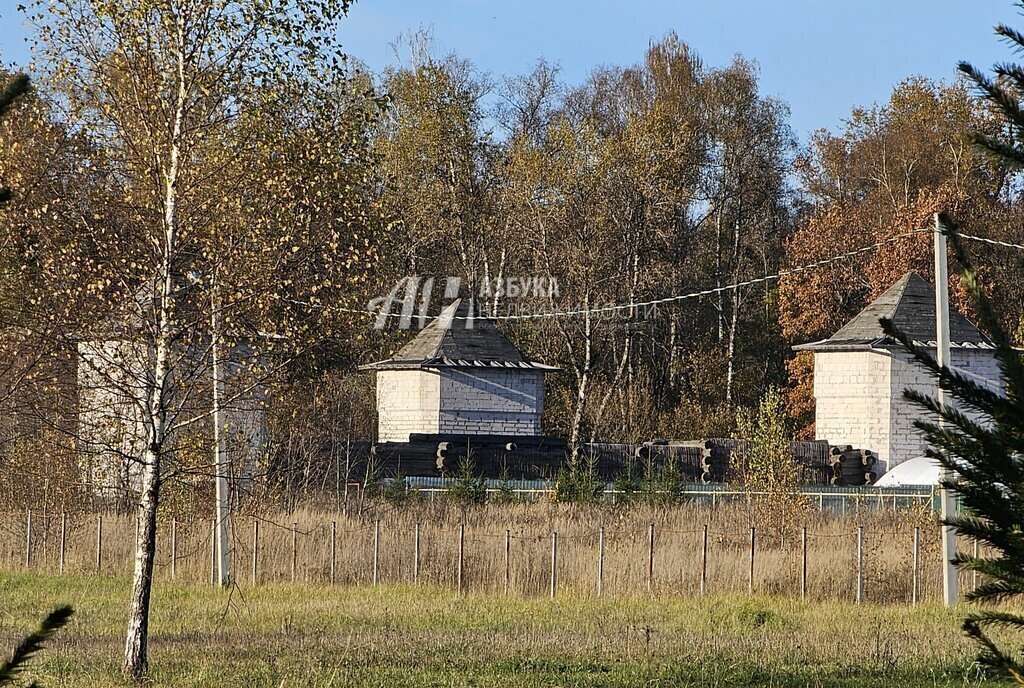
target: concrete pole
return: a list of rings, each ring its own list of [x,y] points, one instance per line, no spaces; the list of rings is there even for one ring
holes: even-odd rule
[[[935,263],[936,325],[937,363],[942,367],[950,366],[950,345],[948,285],[947,240],[941,225],[939,214],[936,212],[934,237]],[[958,600],[958,581],[956,569],[952,561],[956,553],[956,531],[952,526],[942,525],[942,560],[943,601],[946,606],[953,606]],[[940,493],[941,516],[944,521],[956,514],[956,504],[952,490],[941,486]],[[939,386],[937,393],[937,400],[942,407],[948,403],[946,392]],[[944,468],[940,474],[940,483],[952,480],[952,473]],[[940,426],[945,424],[940,419]]]

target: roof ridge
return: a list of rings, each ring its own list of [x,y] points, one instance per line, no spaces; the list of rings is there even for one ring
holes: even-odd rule
[[[882,331],[879,318],[887,318],[901,331],[914,341],[935,341],[935,291],[930,282],[916,272],[908,271],[830,337],[812,344],[802,345],[798,349],[865,347],[890,345],[895,342]],[[950,342],[959,345],[970,344],[991,345],[991,340],[955,308],[950,308]]]
[[[440,315],[429,323],[389,359],[364,366],[371,369],[385,369],[393,367],[436,367],[441,366],[474,367],[510,364],[516,367],[547,369],[551,367],[532,361],[495,327],[493,320],[471,300],[459,298],[443,309]]]

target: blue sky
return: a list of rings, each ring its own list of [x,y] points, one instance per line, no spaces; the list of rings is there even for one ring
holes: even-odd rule
[[[442,53],[453,50],[495,76],[525,72],[541,56],[561,65],[566,81],[577,84],[596,65],[630,65],[640,60],[647,45],[674,29],[709,65],[724,65],[737,53],[760,63],[762,91],[785,100],[792,109],[791,123],[800,140],[819,126],[836,130],[852,107],[885,100],[893,85],[912,74],[952,80],[957,61],[963,58],[985,67],[1012,55],[992,34],[992,26],[1000,21],[1024,28],[1024,19],[1009,0],[637,0],[545,0],[358,0],[340,30],[345,49],[377,71],[394,60],[390,45],[399,34],[423,27],[431,31]],[[21,0],[0,0],[0,54],[4,61],[27,62],[28,51],[23,41],[28,34],[15,7]]]

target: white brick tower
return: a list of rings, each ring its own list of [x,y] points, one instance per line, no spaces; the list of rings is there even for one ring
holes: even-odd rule
[[[814,353],[814,394],[816,402],[816,438],[875,451],[888,468],[924,454],[926,447],[913,423],[924,417],[924,413],[904,400],[903,393],[908,387],[934,396],[937,384],[926,369],[901,350],[899,344],[884,334],[879,324],[879,318],[889,318],[919,346],[929,349],[934,357],[936,329],[934,289],[924,278],[913,272],[907,274],[829,339],[793,347]],[[1003,385],[992,342],[960,313],[950,310],[951,366],[993,390],[1002,391]]]
[[[362,369],[376,371],[377,380],[378,442],[408,442],[412,433],[463,435],[535,436],[540,434],[544,397],[544,375],[558,368],[531,361],[495,328],[493,322],[483,316],[475,315],[471,302],[457,300],[390,359],[366,365]]]

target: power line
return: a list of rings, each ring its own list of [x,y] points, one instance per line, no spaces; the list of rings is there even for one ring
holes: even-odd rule
[[[881,241],[823,259],[767,275],[722,286],[645,301],[616,304],[580,309],[547,311],[534,313],[498,315],[494,316],[452,316],[452,320],[471,320],[483,318],[506,321],[539,319],[558,317],[575,317],[590,314],[598,314],[646,308],[714,295],[779,280],[794,275],[809,271],[840,261],[849,259],[921,233],[929,233],[935,231],[929,227],[906,232]],[[399,319],[411,317],[418,320],[437,320],[440,315],[407,315],[399,313],[382,313],[376,310],[350,308],[338,306],[320,305],[323,309],[359,315]],[[958,233],[958,237],[991,245],[1024,250],[1024,245],[967,234]],[[318,306],[310,303],[289,300],[304,306]]]
[[[981,237],[967,234],[957,233],[958,237],[992,245],[1016,249],[1020,250],[1024,250],[1024,245]]]
[[[606,313],[650,307],[718,294],[751,286],[776,281],[789,276],[812,270],[842,260],[846,260],[921,233],[933,232],[932,228],[922,228],[900,234],[881,241],[823,259],[763,276],[726,285],[683,294],[645,301],[616,304],[591,308],[568,310],[558,310],[534,313],[487,316],[452,316],[453,320],[471,320],[485,318],[492,320],[525,320],[558,317],[572,317],[590,314]],[[397,313],[384,313],[369,309],[357,309],[323,305],[324,309],[361,315],[391,318],[408,318],[411,316]],[[417,314],[410,317],[425,320],[435,320],[441,316],[421,316]]]

